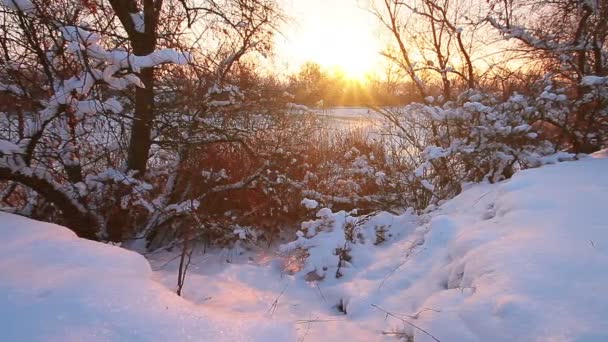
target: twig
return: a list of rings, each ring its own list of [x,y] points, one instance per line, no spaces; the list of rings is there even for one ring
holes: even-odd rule
[[[299,324],[318,323],[332,322],[341,321],[346,321],[343,319],[327,319],[323,320],[319,319],[313,319],[311,320],[298,320],[293,322],[293,324]]]
[[[441,342],[441,341],[427,331],[412,323],[408,321],[403,318],[396,315],[390,312],[389,312],[382,308],[374,304],[371,304],[371,306],[385,313],[387,317],[389,316],[400,320],[404,323],[416,329],[430,337],[437,342]]]
[[[492,191],[489,191],[487,192],[482,195],[475,201],[471,207],[476,205],[480,200],[491,192]]]
[[[306,329],[299,340],[299,342],[304,342],[305,338],[309,335],[311,326],[311,322],[310,322],[306,325]],[[312,313],[308,316],[311,317],[312,317]],[[312,318],[311,319],[312,321]]]
[[[278,303],[285,290],[286,290],[289,284],[286,284],[278,296],[274,301],[268,311],[269,315],[272,316],[278,307]]]
[[[407,316],[413,319],[418,319],[421,313],[428,311],[430,311],[437,312],[438,313],[442,311],[430,308],[423,308],[416,313],[417,314],[411,315],[405,315],[403,316]]]
[[[423,251],[427,249],[425,248],[424,248],[420,250],[415,254],[413,253],[413,249],[418,246],[419,246],[425,242],[423,242],[415,241],[409,248],[409,249],[405,257],[405,260],[403,261],[390,271],[385,276],[378,287],[379,291],[383,286],[386,281],[398,270],[408,262],[412,259],[409,258],[414,255],[418,254]]]
[[[327,301],[318,284],[318,282],[315,283],[315,284],[321,296],[325,303],[326,302],[327,304]]]

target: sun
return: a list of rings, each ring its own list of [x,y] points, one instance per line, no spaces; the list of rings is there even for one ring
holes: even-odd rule
[[[319,44],[318,49],[310,53],[310,60],[319,64],[327,69],[339,70],[344,73],[347,78],[363,81],[366,75],[374,71],[378,57],[377,51],[368,44],[352,41],[347,37],[337,35],[331,39],[323,41],[323,44]]]
[[[377,35],[377,24],[374,17],[368,12],[354,4],[353,0],[337,0],[331,1],[315,0],[289,2],[286,6],[289,13],[295,17],[296,25],[284,32],[283,41],[278,42],[279,55],[285,59],[292,71],[296,70],[304,63],[310,61],[315,62],[327,69],[337,69],[342,71],[347,78],[364,81],[367,74],[379,71],[382,59],[379,53],[382,49],[381,42]]]

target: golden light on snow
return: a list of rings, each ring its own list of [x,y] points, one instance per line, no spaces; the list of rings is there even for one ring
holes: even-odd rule
[[[313,61],[328,69],[338,69],[345,73],[348,78],[363,80],[367,72],[379,72],[383,60],[379,53],[382,49],[382,41],[378,36],[378,24],[374,17],[367,11],[365,2],[354,0],[283,0],[283,5],[287,15],[292,19],[292,25],[284,31],[284,35],[278,38],[277,47],[280,59],[290,71],[297,70],[301,64],[307,61]]]

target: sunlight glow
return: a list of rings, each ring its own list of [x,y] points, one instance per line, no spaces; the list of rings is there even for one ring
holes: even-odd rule
[[[382,49],[382,43],[378,36],[378,25],[373,16],[364,9],[366,5],[364,1],[350,0],[283,0],[286,12],[294,21],[294,27],[288,28],[282,37],[278,37],[277,46],[279,58],[289,72],[296,71],[305,61],[313,61],[328,69],[337,69],[343,71],[348,78],[364,80],[366,73],[379,72],[382,59],[379,53]]]

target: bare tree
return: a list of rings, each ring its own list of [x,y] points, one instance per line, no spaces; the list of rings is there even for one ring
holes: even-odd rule
[[[265,53],[271,50],[271,39],[280,13],[272,1],[237,0],[192,2],[178,1],[108,1],[45,0],[33,1],[3,1],[2,14],[0,93],[2,100],[1,142],[9,148],[1,154],[2,200],[21,214],[66,223],[82,237],[120,239],[126,238],[125,231],[135,230],[154,212],[161,211],[179,197],[172,194],[179,179],[173,174],[167,178],[158,176],[169,169],[159,167],[161,159],[153,153],[162,147],[173,146],[169,151],[185,162],[194,144],[231,139],[232,132],[224,126],[202,125],[211,113],[222,115],[217,109],[218,98],[235,89],[231,83],[232,70],[247,53],[254,51]],[[198,104],[195,96],[184,102],[178,93],[185,85],[194,87],[192,94],[206,99]],[[154,201],[156,186],[166,189],[166,201]],[[182,73],[170,64],[188,64],[192,74]],[[149,165],[156,167],[148,178]],[[181,77],[193,82],[175,81]],[[53,212],[52,207],[59,209],[62,215]],[[169,172],[179,172],[179,166]]]
[[[516,39],[520,49],[526,52],[527,62],[539,65],[543,72],[553,74],[553,82],[570,89],[568,109],[561,120],[543,119],[544,124],[559,131],[556,139],[566,148],[576,152],[592,152],[599,148],[606,135],[606,97],[603,92],[595,88],[597,83],[588,81],[593,77],[603,77],[608,75],[606,53],[608,30],[608,4],[604,1],[557,0],[558,1],[490,1],[492,11],[487,20],[506,37]]]
[[[480,18],[481,7],[467,1],[423,0],[410,2],[395,0],[375,1],[371,10],[390,34],[396,47],[383,53],[389,60],[402,68],[414,83],[422,101],[426,101],[433,88],[429,83],[434,83],[434,79],[439,79],[442,89],[441,94],[444,101],[452,99],[454,94],[455,82],[461,80],[465,88],[472,89],[476,88],[478,83],[473,54],[482,42],[476,35],[484,23]]]

